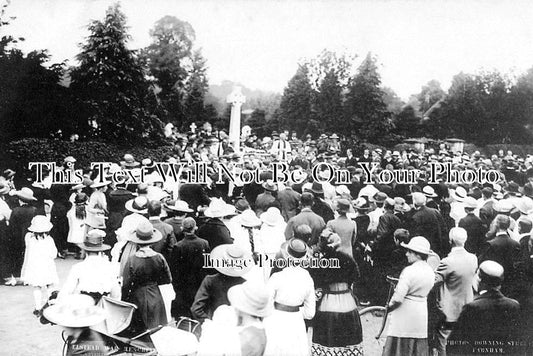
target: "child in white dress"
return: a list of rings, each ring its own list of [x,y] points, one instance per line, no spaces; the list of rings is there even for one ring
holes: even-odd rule
[[[31,224],[25,237],[26,250],[24,263],[21,274],[21,278],[25,284],[30,285],[34,287],[34,300],[35,304],[34,315],[40,316],[41,310],[43,306],[49,298],[49,288],[58,283],[58,277],[54,260],[58,252],[54,242],[48,233],[53,226],[45,215],[37,215],[32,220]]]
[[[84,193],[77,193],[74,199],[74,203],[72,207],[67,214],[68,224],[69,222],[69,231],[67,239],[68,242],[76,245],[77,250],[77,254],[76,258],[80,259],[84,258],[85,254],[84,250],[81,247],[85,239],[86,230],[87,206],[88,196]]]

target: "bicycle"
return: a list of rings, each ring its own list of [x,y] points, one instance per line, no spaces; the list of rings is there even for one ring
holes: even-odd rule
[[[398,279],[387,275],[386,279],[389,284],[388,298],[385,306],[369,306],[364,308],[359,311],[363,333],[363,344],[364,350],[370,354],[379,353],[382,351],[386,338],[383,334],[387,324],[388,316],[388,308],[387,306],[394,292]]]

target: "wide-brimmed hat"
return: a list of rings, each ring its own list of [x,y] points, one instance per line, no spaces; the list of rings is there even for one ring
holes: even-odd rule
[[[183,200],[170,200],[165,203],[164,206],[165,209],[175,211],[187,213],[194,211],[189,206],[187,202]]]
[[[235,209],[232,205],[225,203],[222,199],[218,199],[214,198],[211,201],[208,207],[204,212],[204,216],[211,218],[218,218],[235,214]]]
[[[493,205],[493,208],[496,212],[501,213],[508,213],[512,211],[514,207],[513,203],[507,199],[497,200]]]
[[[270,226],[274,226],[280,224],[284,222],[284,218],[281,214],[279,209],[275,207],[269,207],[266,212],[262,213],[260,217],[261,221]]]
[[[72,156],[68,156],[64,158],[64,163],[74,163],[78,161]]]
[[[340,186],[336,186],[335,189],[336,193],[340,195],[350,195],[351,192],[350,192],[349,188],[345,185],[338,185]]]
[[[368,200],[362,197],[360,197],[353,202],[353,205],[356,210],[365,211],[370,209],[370,206]]]
[[[225,275],[233,277],[240,277],[247,273],[253,267],[254,263],[251,253],[248,253],[239,246],[234,244],[224,244],[218,246],[211,251],[210,258],[213,262],[214,268],[219,272]]]
[[[401,242],[401,246],[412,251],[422,254],[426,255],[430,255],[432,252],[430,248],[430,244],[429,242],[425,237],[421,236],[414,236],[409,242],[408,244],[402,243]]]
[[[11,189],[9,185],[6,183],[2,181],[0,181],[0,195],[4,195],[8,193],[10,190]]]
[[[154,228],[148,219],[143,218],[139,223],[136,229],[130,236],[129,241],[133,242],[140,245],[152,244],[161,240],[162,236],[161,232]]]
[[[350,209],[350,201],[347,199],[345,199],[341,198],[336,201],[336,207],[338,211],[343,212],[348,212]]]
[[[337,139],[340,137],[338,135],[334,133],[335,134],[333,134],[328,138],[333,139]]]
[[[456,201],[461,202],[467,197],[467,192],[464,187],[458,186],[456,189],[452,190],[451,190],[450,194]]]
[[[103,180],[98,180],[90,185],[90,188],[100,188],[104,186],[108,185],[112,183],[111,181]]]
[[[125,204],[125,208],[129,211],[134,213],[143,214],[147,214],[148,200],[145,196],[139,196],[135,198],[130,200],[128,200]]]
[[[273,192],[277,191],[278,189],[277,185],[271,180],[268,180],[262,184],[262,186],[265,190]]]
[[[7,179],[9,179],[13,177],[16,173],[14,170],[10,169],[7,169],[3,171],[3,176]]]
[[[258,218],[253,210],[249,209],[241,213],[238,218],[240,224],[245,227],[257,227],[261,225],[261,219]]]
[[[88,295],[78,294],[71,294],[63,297],[55,304],[48,307],[43,310],[44,317],[53,323],[61,326],[75,328],[82,328],[94,326],[102,322],[106,319],[106,313],[103,308],[98,307],[94,305],[94,299]]]
[[[323,188],[322,183],[318,182],[313,182],[310,190],[314,193],[316,194],[320,194],[324,193],[324,192]]]
[[[402,212],[403,213],[408,212],[411,210],[410,206],[406,203],[405,199],[401,197],[395,197],[394,200],[394,210],[398,212]]]
[[[463,200],[464,208],[475,209],[477,208],[478,204],[476,199],[470,196],[468,196]]]
[[[422,190],[423,194],[427,196],[428,197],[436,197],[438,196],[435,192],[433,188],[434,187],[428,186],[424,186]]]
[[[283,256],[285,258],[303,259],[311,255],[312,251],[306,243],[306,242],[301,239],[295,238],[290,239],[290,240],[283,243],[280,248]]]
[[[84,242],[81,247],[87,251],[93,251],[95,252],[100,251],[104,251],[108,250],[112,247],[103,243],[104,237],[106,236],[106,232],[102,230],[96,229],[91,229],[87,234]]]
[[[530,198],[524,197],[520,199],[515,203],[517,209],[523,214],[527,215],[532,213],[533,211],[533,202]]]
[[[381,192],[377,192],[373,197],[370,197],[370,201],[375,202],[385,202],[385,201],[388,197],[386,193]]]
[[[27,202],[35,201],[37,200],[34,196],[33,190],[29,189],[31,188],[24,187],[20,189],[22,190],[16,191],[15,192],[15,196],[16,196],[21,200]]]
[[[242,212],[246,210],[250,209],[250,205],[246,199],[243,198],[238,200],[237,201],[235,204],[235,208],[237,211],[238,212]]]
[[[229,302],[235,309],[254,316],[261,317],[269,316],[273,310],[273,301],[270,292],[265,284],[258,281],[254,281],[250,280],[238,285],[236,285],[230,288],[227,293]]]
[[[134,168],[139,166],[141,164],[135,160],[132,154],[125,154],[123,158],[125,160],[120,162],[122,166],[123,166],[127,168]]]
[[[31,224],[28,228],[28,231],[36,233],[43,233],[48,232],[53,228],[53,224],[50,222],[49,218],[44,215],[37,215],[32,218]]]

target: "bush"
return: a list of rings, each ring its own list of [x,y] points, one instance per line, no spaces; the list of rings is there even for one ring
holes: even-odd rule
[[[0,163],[2,169],[9,167],[24,175],[35,174],[28,171],[28,162],[55,162],[58,164],[62,164],[64,157],[71,155],[77,159],[76,168],[89,169],[91,162],[120,162],[125,153],[130,153],[139,161],[145,158],[150,158],[155,161],[164,161],[167,155],[172,152],[173,145],[154,145],[154,147],[122,147],[106,143],[93,141],[79,142],[74,142],[58,140],[29,138],[17,141],[13,141],[5,145],[4,151],[7,151],[7,158]]]

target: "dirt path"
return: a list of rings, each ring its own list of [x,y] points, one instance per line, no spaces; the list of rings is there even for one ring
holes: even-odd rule
[[[35,355],[44,356],[57,356],[61,355],[63,343],[61,337],[61,327],[41,324],[37,318],[32,314],[34,305],[33,300],[33,287],[27,286],[0,286],[0,355],[11,356],[31,356]],[[79,261],[72,258],[64,260],[56,259],[56,264],[61,284],[65,280],[71,266]]]
[[[42,325],[32,313],[33,309],[33,302],[32,287],[26,286],[0,286],[0,356],[59,356],[62,352],[63,343],[61,337],[62,328],[58,326]],[[72,258],[68,258],[64,260],[56,259],[56,264],[61,286],[66,278],[71,266],[79,261]],[[376,343],[372,336],[364,334],[365,355],[380,355],[382,350],[378,343]]]

